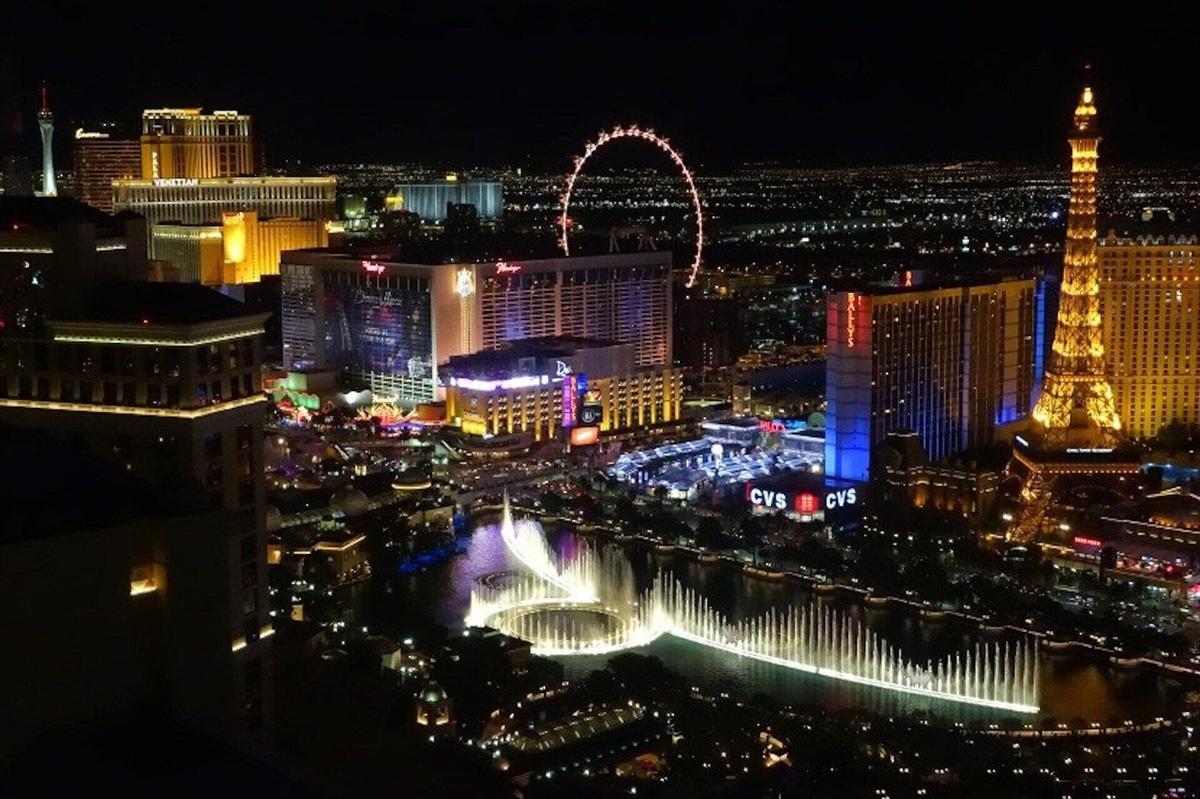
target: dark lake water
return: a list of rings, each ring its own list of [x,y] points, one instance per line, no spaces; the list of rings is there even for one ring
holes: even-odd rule
[[[830,604],[862,620],[913,659],[937,658],[970,645],[981,636],[972,626],[950,620],[930,621],[903,607],[868,607],[844,595],[814,595],[803,587],[750,577],[733,568],[629,547],[626,551],[642,586],[648,584],[657,569],[672,570],[685,584],[703,591],[714,607],[734,618],[757,615],[768,608],[817,601]],[[687,679],[708,687],[726,681],[749,693],[767,693],[781,703],[818,707],[832,711],[851,708],[888,713],[929,712],[950,720],[976,724],[1031,719],[1017,714],[892,692],[819,677],[668,637],[634,651],[657,656]],[[1080,719],[1104,723],[1174,715],[1185,695],[1184,686],[1144,669],[1119,669],[1080,655],[1041,652],[1040,717],[1064,720]],[[478,529],[463,552],[412,574],[397,575],[384,619],[372,612],[377,629],[393,634],[402,634],[414,613],[454,631],[461,629],[474,581],[483,574],[513,568],[495,525]],[[577,677],[603,666],[608,656],[560,657],[568,676]],[[550,540],[561,553],[581,546],[579,538],[568,531],[551,531]]]

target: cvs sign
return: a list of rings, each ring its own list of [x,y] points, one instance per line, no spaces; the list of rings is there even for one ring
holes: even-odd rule
[[[829,492],[825,497],[825,507],[830,510],[841,507],[852,506],[856,504],[857,500],[856,488],[848,488]]]
[[[792,510],[803,515],[812,515],[818,511],[818,497],[811,492],[802,492],[792,496],[783,490],[756,487],[747,482],[745,494],[747,501],[753,505],[764,509],[781,511]]]
[[[746,494],[746,499],[755,506],[771,509],[782,510],[787,510],[787,497],[785,492],[775,490],[752,487],[748,484]]]

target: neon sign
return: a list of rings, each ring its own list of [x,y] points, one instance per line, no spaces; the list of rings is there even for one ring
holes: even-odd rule
[[[776,418],[772,419],[758,419],[758,428],[761,432],[768,433],[783,433],[791,431],[797,431],[806,429],[807,425],[805,421],[791,418]]]
[[[578,393],[577,379],[568,370],[563,374],[561,395],[562,403],[562,410],[561,427],[570,428],[576,425]],[[566,365],[559,361],[557,366],[562,367]]]
[[[522,271],[522,267],[518,264],[510,264],[504,261],[496,262],[496,272],[498,275],[503,274],[516,274]]]
[[[783,511],[791,510],[802,515],[813,515],[820,511],[818,496],[810,492],[802,492],[790,497],[786,491],[756,487],[748,482],[745,487],[745,499],[754,506],[770,510]]]
[[[747,486],[747,499],[755,506],[771,509],[780,510],[785,510],[787,507],[787,497],[785,492]]]
[[[857,494],[855,488],[848,488],[848,489],[832,491],[825,496],[825,508],[831,510],[837,507],[854,506],[857,501]]]
[[[379,275],[384,273],[386,269],[385,265],[376,261],[370,260],[362,260],[360,263],[361,268],[368,273]]]
[[[1078,546],[1100,547],[1104,546],[1102,540],[1084,536],[1075,536],[1073,539],[1073,543]]]
[[[857,301],[857,294],[852,292],[848,294],[848,299],[846,320],[846,346],[849,348],[854,348],[855,344]]]
[[[549,383],[549,377],[545,375],[529,375],[513,377],[498,381],[451,377],[449,381],[451,386],[473,391],[490,392],[498,390],[506,390],[535,387]]]
[[[474,275],[470,268],[461,268],[456,274],[456,292],[461,298],[466,299],[473,295],[475,291],[475,286]]]

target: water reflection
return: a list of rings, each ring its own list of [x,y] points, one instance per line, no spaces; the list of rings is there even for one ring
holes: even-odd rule
[[[1030,718],[995,710],[900,694],[822,678],[667,637],[635,651],[656,656],[689,679],[708,686],[725,681],[751,693],[765,693],[780,702],[830,709],[867,708],[884,714],[926,710],[948,719],[974,723],[1009,720],[1026,724]],[[1043,652],[1041,659],[1041,717],[1103,723],[1173,714],[1184,696],[1182,686],[1143,669],[1122,670],[1075,655]],[[419,609],[450,630],[460,629],[474,581],[483,574],[515,568],[494,524],[477,529],[465,553],[398,579],[392,608]],[[767,608],[811,601],[813,594],[803,586],[749,577],[734,568],[633,548],[627,552],[641,585],[647,585],[656,569],[671,570],[685,584],[699,588],[717,609],[736,619],[757,615]],[[973,628],[950,620],[926,620],[909,610],[895,607],[868,607],[840,594],[817,594],[817,601],[833,604],[867,624],[914,659],[935,659],[973,644],[980,634]],[[560,658],[569,676],[578,677],[605,665],[607,656]],[[556,550],[565,555],[580,545],[576,535],[566,530],[552,530],[548,536]]]

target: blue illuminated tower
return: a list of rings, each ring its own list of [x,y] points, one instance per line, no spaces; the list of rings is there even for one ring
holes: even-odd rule
[[[47,90],[44,84],[41,90],[42,105],[37,117],[41,135],[43,155],[43,171],[42,194],[46,196],[56,196],[57,192],[53,160],[52,141],[54,122],[54,117],[48,106]]]

